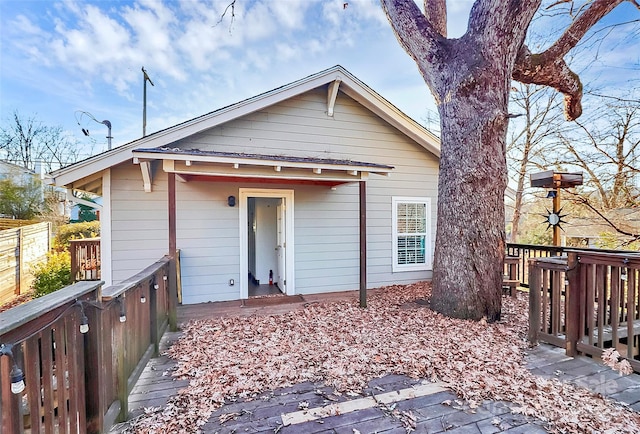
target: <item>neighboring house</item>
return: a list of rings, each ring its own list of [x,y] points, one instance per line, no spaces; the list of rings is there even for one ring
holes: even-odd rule
[[[22,184],[29,181],[36,176],[36,172],[15,164],[6,161],[0,160],[0,180],[8,179],[12,179],[16,184]]]
[[[249,298],[253,278],[266,284],[271,274],[274,282],[289,295],[359,289],[363,277],[367,287],[414,282],[431,277],[435,230],[439,153],[439,140],[339,65],[276,89],[157,132],[50,174],[52,184],[101,195],[102,276],[107,285],[126,279],[162,257],[175,246],[180,250],[183,304]],[[361,202],[367,208],[363,216],[359,212]],[[367,266],[361,269],[361,251]]]
[[[42,180],[45,176],[43,164],[37,160],[34,171],[19,165],[0,160],[0,180],[10,179],[15,183],[19,185],[24,185],[35,180]],[[57,209],[51,210],[61,216],[69,216],[69,210],[64,199],[65,190],[63,189],[55,188],[54,192],[60,200]],[[41,187],[41,195],[42,201],[44,201],[46,192],[44,183]]]
[[[15,185],[22,186],[30,185],[33,181],[40,178],[36,172],[22,166],[2,160],[0,160],[0,181],[9,180]],[[14,215],[8,215],[0,214],[0,217],[7,218],[14,218]],[[44,190],[41,194],[44,201]],[[34,195],[38,192],[33,191]]]

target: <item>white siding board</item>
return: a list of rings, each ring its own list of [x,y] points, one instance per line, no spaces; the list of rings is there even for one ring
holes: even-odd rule
[[[162,239],[156,239],[144,240],[136,239],[133,249],[131,246],[132,242],[131,238],[127,239],[113,240],[112,245],[112,250],[119,253],[114,260],[120,259],[120,252],[128,252],[131,250],[152,254],[155,258],[154,262],[158,260],[167,253],[168,242],[168,238]],[[144,261],[148,260],[149,256],[144,256],[140,255],[136,259]],[[143,267],[144,269],[149,263]]]
[[[231,256],[220,254],[226,249],[218,248],[214,249],[212,249],[199,251],[194,255],[181,254],[181,261],[184,257],[188,262],[182,267],[186,268],[190,268],[214,266],[220,266],[222,267],[230,265],[239,265],[239,257],[237,251],[235,255]]]

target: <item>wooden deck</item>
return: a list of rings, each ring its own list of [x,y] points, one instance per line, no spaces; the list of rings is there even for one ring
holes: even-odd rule
[[[216,411],[202,428],[204,433],[225,432],[240,432],[263,433],[338,432],[352,433],[354,427],[361,432],[402,433],[406,432],[401,420],[392,418],[383,406],[361,408],[338,416],[327,417],[320,422],[312,421],[284,427],[283,414],[295,413],[300,402],[305,400],[312,408],[336,404],[326,399],[332,392],[320,384],[304,383],[289,388],[264,392],[262,399],[231,404]],[[446,401],[457,399],[453,392],[437,390],[430,394],[401,401],[393,406],[403,410],[410,410],[418,417],[417,432],[487,432],[495,427],[496,420],[500,421],[501,430],[516,433],[546,433],[543,422],[511,413],[511,403],[487,401],[475,412],[441,404]],[[625,404],[635,411],[640,412],[640,376],[636,374],[623,377],[597,361],[587,357],[567,357],[564,349],[542,344],[528,352],[526,359],[531,373],[546,378],[554,378],[581,386]],[[284,313],[299,308],[308,303],[320,302],[328,298],[358,299],[358,292],[347,292],[329,295],[303,296],[303,301],[281,298],[293,303],[277,304],[267,298],[261,303],[256,298],[250,307],[239,301],[183,306],[178,307],[179,322],[193,319],[242,315],[241,316]],[[145,407],[164,407],[168,398],[187,385],[186,380],[176,381],[170,374],[176,365],[165,354],[148,363],[129,398],[129,414],[132,419],[142,414]],[[374,393],[399,391],[418,385],[416,381],[403,376],[390,375],[372,381],[368,388]],[[180,332],[168,333],[163,336],[161,343],[161,355],[180,336]],[[234,420],[220,422],[220,416],[238,412]],[[114,426],[111,433],[120,433],[127,427],[127,423]],[[345,396],[340,401],[352,399]]]

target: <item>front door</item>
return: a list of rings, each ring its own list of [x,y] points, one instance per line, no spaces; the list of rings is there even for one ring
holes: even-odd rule
[[[276,207],[276,243],[275,247],[276,263],[273,272],[273,278],[274,282],[282,292],[288,295],[295,295],[293,258],[294,253],[293,236],[293,208],[294,190],[262,189],[246,189],[240,188],[239,193],[240,243],[240,298],[244,299],[248,298],[249,277],[250,271],[249,262],[251,248],[249,237],[251,230],[249,226],[249,198],[265,198],[278,199]],[[257,255],[254,242],[253,251]],[[272,243],[271,252],[275,251]]]

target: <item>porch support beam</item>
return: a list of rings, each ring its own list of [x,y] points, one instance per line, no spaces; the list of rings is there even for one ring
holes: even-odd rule
[[[367,237],[366,230],[367,226],[366,217],[366,182],[359,182],[359,211],[360,253],[360,282],[359,299],[361,308],[366,308],[367,306],[366,296],[367,286]]]
[[[327,115],[331,117],[334,115],[334,109],[341,80],[340,78],[335,78],[337,79],[330,83],[328,88],[327,105]]]
[[[172,172],[167,174],[168,182],[168,207],[169,247],[170,266],[169,277],[169,327],[171,331],[177,331],[177,306],[178,302],[177,285],[177,253],[176,230],[176,174]]]

